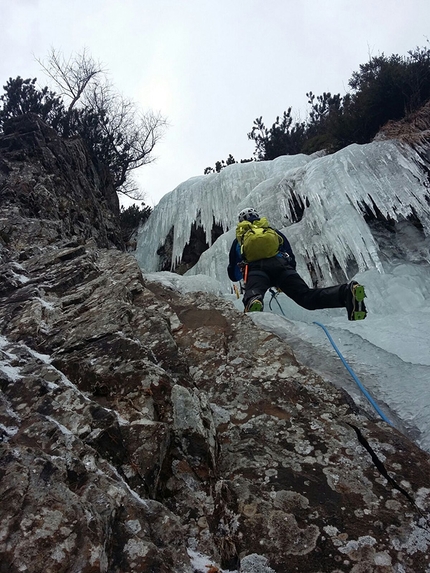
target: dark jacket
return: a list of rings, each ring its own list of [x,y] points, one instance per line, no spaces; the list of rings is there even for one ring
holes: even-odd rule
[[[237,239],[235,239],[231,246],[229,254],[229,263],[227,269],[230,280],[234,282],[242,280],[243,276],[239,266],[243,261],[240,246]],[[292,269],[296,270],[296,260],[290,244],[287,238],[279,230],[275,229],[276,233],[283,239],[283,241],[279,248],[279,253],[275,256],[280,257],[288,257],[288,262]]]

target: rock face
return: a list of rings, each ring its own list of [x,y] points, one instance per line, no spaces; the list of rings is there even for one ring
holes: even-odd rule
[[[66,141],[60,139],[54,130],[44,124],[32,113],[9,121],[0,140],[0,187],[1,193],[0,242],[6,246],[10,243],[21,252],[21,258],[25,257],[25,250],[72,241],[83,243],[93,237],[98,247],[123,246],[118,226],[119,201],[106,168],[95,164],[89,156],[81,140],[77,139]]]
[[[285,343],[257,327],[225,301],[202,293],[184,295],[144,280],[134,257],[120,250],[116,201],[79,141],[63,142],[34,118],[25,118],[0,139],[1,260],[0,279],[0,452],[0,571],[112,573],[129,572],[186,573],[234,570],[247,573],[298,572],[333,573],[414,573],[430,571],[430,458],[396,430],[357,411],[349,397],[299,364]]]

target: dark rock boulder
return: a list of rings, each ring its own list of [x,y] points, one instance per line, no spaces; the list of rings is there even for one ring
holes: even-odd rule
[[[1,206],[0,229],[0,241],[5,245],[22,251],[21,258],[25,257],[28,250],[47,245],[70,241],[84,242],[93,238],[99,247],[123,246],[119,226],[119,202],[107,168],[92,160],[81,139],[63,140],[34,114],[28,114],[7,122],[4,135],[0,136],[0,200]]]

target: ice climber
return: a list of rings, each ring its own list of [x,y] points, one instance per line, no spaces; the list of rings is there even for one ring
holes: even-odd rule
[[[309,310],[346,307],[349,320],[360,320],[365,318],[367,313],[364,301],[365,296],[364,287],[355,281],[326,288],[310,288],[296,271],[296,260],[289,241],[279,230],[271,228],[266,218],[261,218],[254,208],[245,208],[238,215],[239,222],[236,229],[236,238],[233,242],[229,253],[228,276],[233,282],[244,281],[243,301],[245,312],[262,311],[264,306],[264,298],[266,291],[275,286],[302,307]]]

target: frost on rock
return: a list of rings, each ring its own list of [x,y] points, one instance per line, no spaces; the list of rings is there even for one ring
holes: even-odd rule
[[[206,274],[187,276],[182,276],[172,272],[164,271],[156,273],[148,273],[144,275],[145,279],[149,282],[156,282],[185,294],[189,292],[194,292],[199,291],[212,293],[216,295],[223,295],[223,289],[222,284],[214,280]]]
[[[241,559],[241,573],[275,573],[273,569],[268,566],[268,560],[263,556],[256,554],[251,554]]]

